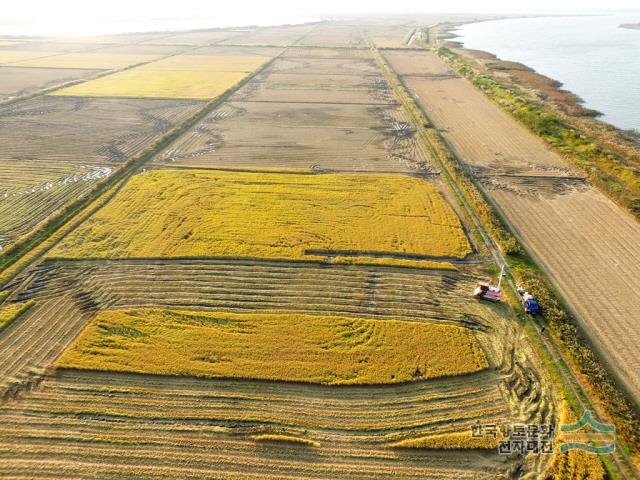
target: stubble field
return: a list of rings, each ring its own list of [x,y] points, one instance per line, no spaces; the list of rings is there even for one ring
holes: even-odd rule
[[[179,123],[195,113],[201,106],[200,102],[141,100],[124,102],[120,100],[52,97],[39,97],[0,108],[0,118],[5,126],[0,136],[0,243],[4,246],[30,231],[72,199],[81,196],[93,188],[98,181],[107,177],[116,168]]]
[[[231,100],[213,112],[158,157],[156,161],[178,165],[239,168],[257,167],[276,168],[311,168],[324,171],[352,171],[405,172],[415,170],[432,171],[425,153],[419,145],[405,113],[392,97],[388,86],[370,57],[348,55],[340,57],[341,51],[328,51],[328,56],[316,49],[291,49],[232,96]]]
[[[570,305],[584,321],[596,343],[611,361],[611,365],[635,395],[640,393],[640,355],[637,348],[640,332],[636,305],[640,303],[640,264],[636,246],[640,244],[640,228],[628,213],[615,205],[593,187],[587,185],[567,160],[552,152],[537,138],[496,106],[471,84],[461,78],[441,78],[444,64],[430,53],[424,52],[425,66],[437,65],[424,71],[435,77],[414,76],[410,73],[403,78],[427,113],[459,156],[481,180],[491,197],[549,274]],[[403,70],[399,60],[395,60],[401,74]]]
[[[31,94],[43,89],[52,88],[70,82],[84,79],[88,79],[98,74],[101,70],[82,69],[32,68],[10,67],[0,66],[0,101],[4,101]]]

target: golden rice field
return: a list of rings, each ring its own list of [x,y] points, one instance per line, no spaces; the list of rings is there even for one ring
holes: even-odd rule
[[[0,305],[0,331],[5,328],[19,317],[30,308],[33,304],[33,302],[27,302],[23,303],[16,303],[5,305]]]
[[[213,99],[221,94],[244,78],[247,73],[239,72],[193,71],[187,70],[164,71],[160,72],[151,70],[133,69],[120,72],[56,91],[52,95],[61,96],[114,97],[147,98],[196,99]]]
[[[472,437],[470,429],[463,432],[458,432],[446,433],[422,437],[407,439],[394,443],[390,446],[397,448],[411,448],[422,449],[445,450],[463,450],[472,449],[493,450],[497,449],[501,440],[499,437],[489,437],[491,436],[476,438]]]
[[[313,259],[330,253],[409,255],[428,257],[465,257],[471,250],[458,217],[433,185],[418,178],[402,175],[362,174],[309,174],[245,173],[205,170],[154,170],[134,176],[115,198],[83,224],[51,252],[52,258],[244,257],[274,259]]]
[[[215,98],[236,84],[246,76],[266,63],[270,57],[255,55],[175,55],[128,70],[120,72],[59,90],[52,95],[63,96],[116,97],[146,98],[205,99]]]
[[[403,382],[472,373],[489,367],[483,351],[469,330],[458,326],[401,321],[293,314],[256,314],[201,311],[180,311],[161,309],[100,311],[71,347],[65,351],[57,363],[59,367],[90,370],[131,372],[166,375],[186,375],[206,377],[247,378],[332,384],[375,384]]]

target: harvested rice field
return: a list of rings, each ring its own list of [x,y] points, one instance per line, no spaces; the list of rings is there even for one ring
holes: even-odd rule
[[[328,23],[319,24],[298,41],[296,45],[305,46],[313,46],[332,47],[336,46],[343,47],[365,47],[366,43],[359,29],[348,25],[340,25]]]
[[[149,62],[160,57],[160,54],[106,53],[98,51],[91,52],[80,52],[50,55],[44,55],[33,58],[28,58],[11,62],[10,66],[23,67],[54,68],[87,69],[97,69],[108,70],[119,69],[138,64]]]
[[[240,30],[226,30],[205,30],[186,32],[181,32],[168,35],[155,40],[148,41],[148,44],[176,45],[192,45],[190,46],[216,44],[226,40],[230,40],[236,37],[244,34],[244,32]]]
[[[259,68],[271,59],[269,56],[251,55],[209,55],[201,53],[196,55],[190,55],[186,54],[169,57],[165,59],[150,63],[139,68],[138,70],[162,72],[169,71],[197,71],[218,72],[222,73],[227,72],[237,72],[250,73]]]
[[[192,170],[155,170],[136,175],[113,200],[53,250],[50,256],[64,258],[208,257],[236,257],[302,259],[344,252],[350,255],[422,258],[463,258],[472,251],[459,219],[434,186],[421,179],[404,175],[310,174]],[[360,201],[354,204],[349,200],[356,193]],[[369,230],[373,221],[376,226],[375,233]],[[339,227],[349,224],[348,230]]]
[[[394,48],[406,48],[410,46],[409,43],[412,40],[417,29],[415,25],[391,26],[377,25],[379,26],[372,26],[364,29],[364,36],[368,39],[379,49]]]
[[[5,396],[14,397],[17,385],[30,382],[57,357],[59,366],[31,393],[19,395],[1,408],[0,471],[7,475],[30,467],[37,477],[93,474],[101,477],[117,472],[133,475],[199,476],[210,478],[223,472],[226,478],[266,475],[306,477],[386,478],[393,471],[404,477],[455,478],[502,478],[522,460],[472,448],[460,458],[460,453],[437,449],[402,451],[390,447],[395,443],[423,437],[469,432],[474,422],[547,421],[554,415],[549,390],[523,336],[504,309],[477,303],[465,295],[477,273],[471,268],[461,271],[376,269],[280,262],[169,259],[106,261],[90,260],[46,261],[25,284],[15,302],[36,302],[21,322],[14,323],[0,339],[0,360],[4,373]],[[196,334],[183,337],[188,343],[209,338],[220,346],[208,345],[206,366],[230,368],[224,357],[246,364],[250,357],[282,358],[267,375],[307,374],[302,382],[288,382],[247,378],[197,379],[186,370],[169,375],[128,373],[113,364],[108,371],[79,364],[98,349],[125,358],[124,342],[139,352],[145,339],[165,342],[181,337],[173,321],[189,328],[219,328],[223,337]],[[401,359],[410,359],[408,373],[416,374],[414,354],[428,348],[422,361],[437,362],[443,345],[438,334],[450,331],[469,339],[456,347],[476,359],[487,362],[489,368],[473,368],[468,374],[393,383]],[[332,381],[318,360],[330,355],[344,359],[338,364],[364,372],[379,359],[385,363],[374,375],[391,368],[386,385],[317,385],[308,382]],[[252,349],[224,340],[224,335],[255,337],[267,332],[279,338],[273,342],[257,342]],[[315,348],[316,362],[306,367],[322,373],[318,378],[299,364],[289,371],[284,362],[301,362],[305,358],[293,352]],[[187,349],[172,349],[159,356],[156,345],[154,360],[140,367],[175,365],[172,356],[179,352],[191,359]],[[154,328],[144,331],[140,324],[113,324],[132,320],[170,329],[169,337]],[[63,463],[74,452],[83,456],[84,462]],[[545,466],[528,460],[523,464],[533,472]],[[392,343],[394,338],[402,343],[378,358]],[[346,335],[343,329],[355,328],[360,336]],[[309,329],[287,326],[303,320]],[[366,348],[358,342],[373,331]],[[259,362],[254,366],[260,370],[271,364]],[[162,464],[156,462],[160,451],[164,451]],[[460,363],[446,362],[447,370]],[[65,362],[80,368],[62,368]],[[246,470],[247,454],[253,466]],[[74,345],[67,345],[82,330]],[[317,347],[329,341],[328,350]],[[65,467],[54,472],[61,460]],[[262,350],[276,346],[272,354]],[[422,341],[419,333],[430,331]]]
[[[640,336],[637,307],[640,302],[640,260],[637,247],[640,243],[640,226],[628,213],[615,205],[594,187],[588,185],[567,161],[548,149],[542,142],[465,80],[448,75],[440,77],[449,68],[432,54],[424,52],[425,73],[433,73],[432,77],[405,75],[405,82],[414,92],[428,115],[445,136],[459,157],[469,165],[485,186],[487,192],[526,245],[548,272],[558,288],[593,336],[593,340],[610,362],[615,371],[635,395],[640,395],[640,355],[637,346]],[[414,64],[413,60],[404,61],[395,59],[402,73],[404,64]]]
[[[268,46],[287,46],[296,44],[300,39],[314,29],[314,25],[306,24],[302,25],[295,25],[276,27],[268,27],[256,29],[249,28],[243,29],[239,35],[234,35],[218,43],[221,45],[236,45],[249,46],[253,45]]]
[[[329,48],[321,47],[307,48],[299,46],[292,46],[285,50],[282,55],[283,58],[298,58],[300,59],[307,58],[311,59],[316,58],[371,58],[371,51],[367,48],[363,47],[359,48]]]
[[[17,62],[33,59],[42,59],[62,54],[58,51],[42,50],[5,49],[0,49],[0,66],[10,66]]]
[[[52,97],[37,97],[32,99],[0,108],[0,119],[5,127],[0,134],[0,246],[5,246],[31,230],[74,198],[84,195],[121,165],[174,126],[195,113],[201,106],[200,102],[184,102],[173,100],[140,100],[124,102],[120,100]]]
[[[414,131],[402,109],[396,106],[378,106],[337,104],[254,102],[233,102],[226,103],[215,110],[158,156],[155,161],[167,164],[203,167],[256,168],[301,168],[327,171],[428,172],[432,170],[427,154],[419,147]]]
[[[32,478],[111,477],[144,478],[340,478],[355,479],[418,478],[471,480],[504,478],[517,463],[505,456],[472,450],[464,453],[442,451],[398,451],[387,446],[390,440],[406,438],[408,431],[433,431],[439,425],[448,424],[449,428],[468,429],[478,417],[489,422],[509,418],[509,407],[503,400],[494,374],[483,372],[458,379],[378,387],[329,387],[280,382],[263,382],[243,380],[199,380],[186,377],[160,377],[61,370],[56,377],[41,384],[34,393],[1,410],[0,474],[9,477],[28,470]],[[313,442],[309,447],[293,441],[265,442],[252,439],[260,435],[276,435]],[[464,415],[454,415],[446,405],[464,405]]]
[[[71,82],[90,78],[100,73],[101,70],[76,69],[38,68],[4,67],[0,66],[0,102],[31,94],[41,90],[53,88]]]
[[[334,103],[376,105],[393,104],[397,103],[386,81],[373,60],[368,58],[295,58],[290,57],[277,59],[251,82],[243,86],[234,96],[234,100],[260,102],[319,103],[323,104]]]

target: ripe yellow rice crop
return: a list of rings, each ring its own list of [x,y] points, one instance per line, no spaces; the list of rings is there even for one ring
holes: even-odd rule
[[[272,442],[295,444],[306,446],[320,447],[320,443],[306,438],[293,436],[289,435],[275,434],[259,434],[250,436],[250,439],[257,441]]]
[[[63,96],[117,97],[146,98],[203,99],[213,99],[221,94],[244,78],[247,74],[243,72],[226,72],[204,71],[174,70],[158,71],[135,68],[130,70],[119,72],[56,91],[52,95]]]
[[[380,265],[418,269],[443,270],[457,271],[458,269],[451,262],[440,262],[425,260],[417,260],[383,257],[337,256],[331,258],[330,263],[348,265],[362,265],[373,266]]]
[[[317,250],[420,255],[430,257],[465,257],[471,250],[458,218],[433,185],[420,179],[404,175],[354,174],[307,174],[247,173],[190,169],[186,170],[155,170],[135,175],[115,198],[72,233],[51,252],[50,256],[68,258],[241,257],[268,259],[319,259]]]
[[[25,303],[16,303],[3,306],[0,306],[0,331],[7,327],[31,307],[33,306],[34,302],[27,302]]]
[[[117,73],[57,91],[53,95],[72,96],[154,98],[202,99],[213,99],[237,83],[248,74],[261,66],[268,61],[270,57],[254,55],[176,55],[140,66],[133,69]]]
[[[289,314],[246,314],[143,309],[129,311],[109,310],[100,312],[87,327],[72,346],[64,352],[57,366],[78,369],[119,371],[169,375],[190,375],[206,377],[237,377],[332,384],[377,384],[402,382],[469,373],[487,368],[487,361],[475,338],[468,330],[458,326],[391,320],[372,320],[338,317]]]
[[[502,439],[499,437],[488,437],[476,438],[472,437],[471,432],[454,432],[403,440],[389,445],[395,448],[405,448],[445,450],[450,449],[462,450],[463,449],[497,449]]]

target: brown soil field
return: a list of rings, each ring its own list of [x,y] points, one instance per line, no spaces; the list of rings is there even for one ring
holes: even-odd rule
[[[245,32],[230,30],[210,30],[208,31],[197,31],[176,33],[148,42],[148,44],[177,45],[206,45],[218,43],[222,41],[229,41],[243,34]]]
[[[503,112],[470,83],[462,79],[445,79],[404,76],[405,81],[429,116],[461,159],[480,175],[490,195],[529,248],[549,273],[558,288],[581,319],[612,366],[634,395],[640,396],[640,353],[637,347],[640,336],[637,307],[640,303],[640,258],[637,247],[640,243],[640,227],[632,217],[592,187],[582,184],[569,164],[546,147],[543,142]]]
[[[429,168],[426,156],[419,145],[403,111],[397,107],[331,104],[251,102],[229,102],[212,113],[158,156],[155,161],[179,165],[227,167],[317,168],[326,170],[367,171],[409,171],[413,168],[424,170]]]
[[[286,50],[282,47],[245,46],[227,46],[216,45],[212,46],[206,46],[187,51],[189,55],[203,55],[222,56],[226,55],[235,56],[255,56],[274,57]]]
[[[379,75],[380,73],[375,61],[369,56],[365,57],[307,57],[306,54],[310,49],[296,51],[296,58],[290,55],[277,60],[269,67],[268,71],[273,73],[294,74],[319,75],[343,74],[344,75]]]
[[[565,177],[578,176],[574,169],[563,159],[551,151],[535,136],[492,103],[479,91],[465,80],[457,78],[432,78],[405,76],[405,82],[417,97],[427,114],[441,130],[447,139],[451,139],[457,153],[465,161],[480,175],[560,176]]]
[[[348,47],[361,47],[366,46],[366,42],[358,28],[355,28],[351,26],[330,24],[319,24],[299,41],[296,45],[305,46],[326,46],[331,47],[335,46]]]
[[[406,75],[419,76],[427,76],[431,77],[435,76],[450,77],[455,77],[450,68],[436,57],[423,51],[384,51],[383,54],[394,70],[401,77]]]
[[[367,48],[324,48],[319,47],[313,48],[309,48],[294,46],[287,49],[282,56],[284,58],[337,58],[372,58],[370,50]]]
[[[364,28],[364,35],[375,44],[377,48],[406,48],[408,40],[409,41],[416,27],[411,25],[405,25],[401,26],[373,26]]]
[[[619,375],[634,392],[640,392],[640,356],[638,349],[640,334],[638,307],[640,299],[640,225],[603,195],[592,188],[565,189],[564,194],[539,193],[535,195],[524,195],[500,189],[490,189],[491,194],[535,255],[549,272],[564,298],[575,308],[603,351],[607,353]]]
[[[295,44],[301,38],[312,30],[315,26],[306,24],[308,25],[300,25],[277,27],[271,27],[256,29],[248,29],[240,35],[235,35],[228,39],[221,42],[219,44],[238,45],[267,45],[286,46]]]
[[[44,89],[51,88],[72,81],[90,78],[99,73],[101,70],[79,69],[26,68],[14,67],[0,67],[0,101],[7,100],[16,97],[30,94]]]
[[[373,60],[352,58],[348,59],[328,59],[324,58],[304,59],[287,58],[277,60],[264,71],[240,89],[233,97],[233,101],[332,103],[359,104],[397,104],[389,85],[378,70]]]
[[[0,245],[5,245],[29,231],[64,205],[70,198],[79,196],[93,187],[96,181],[110,174],[113,168],[130,158],[175,125],[192,115],[202,106],[202,102],[165,100],[134,100],[39,97],[0,108],[0,119],[5,127],[0,135],[0,221]]]
[[[238,91],[233,97],[233,101],[282,102],[328,103],[361,104],[395,104],[396,102],[388,85],[382,77],[372,75],[368,76],[341,76],[338,83],[327,74],[284,74],[265,72],[257,76]]]

